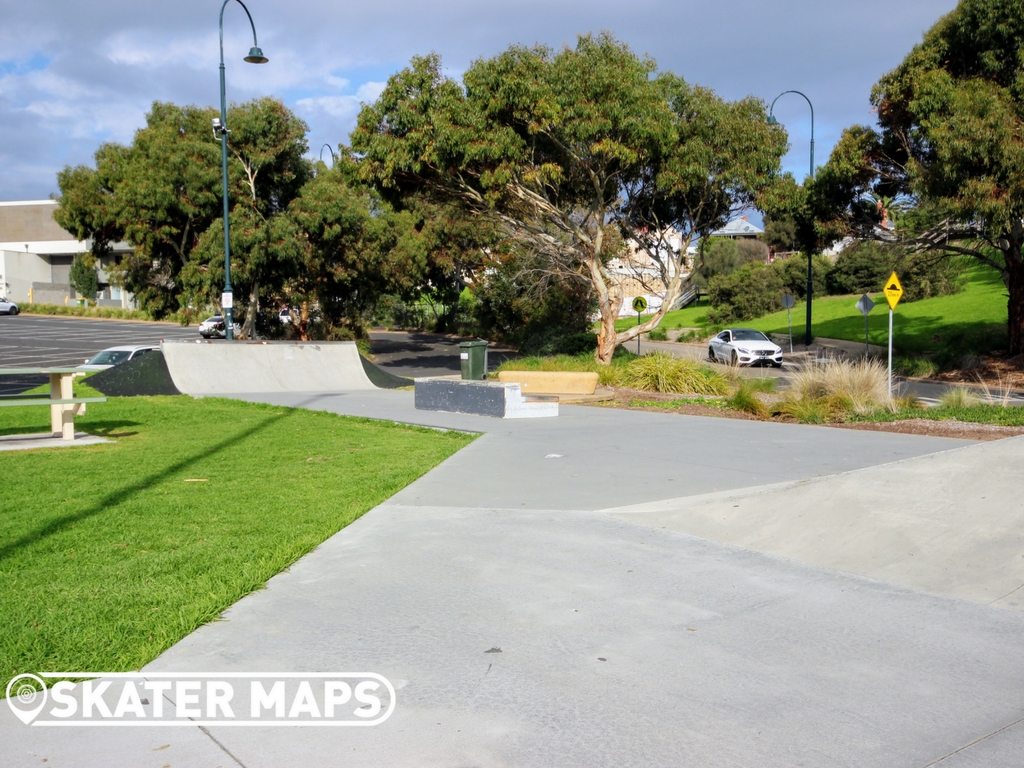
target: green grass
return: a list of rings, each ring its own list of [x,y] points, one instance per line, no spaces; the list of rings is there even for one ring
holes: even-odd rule
[[[1007,305],[1004,285],[997,271],[983,265],[975,265],[968,270],[969,280],[963,291],[957,294],[898,304],[894,314],[893,345],[901,351],[919,353],[938,350],[945,346],[968,346],[978,353],[1000,348],[1006,344]],[[813,303],[812,327],[814,336],[864,342],[865,320],[855,306],[858,296],[816,298]],[[874,294],[876,306],[869,315],[869,340],[871,344],[888,345],[888,309],[883,294]],[[769,333],[788,334],[786,311],[782,311],[742,324]],[[805,304],[799,301],[792,311],[794,338],[803,337],[805,328]]]
[[[696,302],[683,309],[667,312],[659,325],[659,328],[671,329],[704,327],[708,325],[707,315],[710,308],[707,298],[703,297]],[[638,325],[635,314],[631,317],[625,317],[616,321],[616,330],[621,331]],[[645,322],[650,316],[644,316],[640,319]]]
[[[924,409],[902,408],[894,412],[882,410],[861,416],[851,415],[848,420],[852,422],[891,422],[907,419],[952,420],[1001,426],[1024,426],[1024,407],[1006,407],[999,405],[983,404],[963,407],[936,407]]]
[[[0,692],[13,674],[31,671],[119,671],[139,668],[325,540],[471,441],[471,436],[294,409],[224,400],[180,397],[116,398],[91,406],[75,423],[82,430],[116,439],[115,445],[0,453],[0,559]],[[49,431],[48,408],[0,408],[0,434]],[[87,387],[77,386],[77,394],[92,394]]]

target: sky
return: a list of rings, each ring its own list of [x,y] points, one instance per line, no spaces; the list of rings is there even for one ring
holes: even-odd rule
[[[513,44],[573,45],[578,34],[606,31],[690,82],[710,87],[728,100],[754,95],[769,103],[781,92],[795,88],[814,103],[815,163],[823,165],[844,126],[873,122],[869,100],[871,85],[900,62],[931,25],[956,5],[955,0],[641,0],[520,0],[515,3],[477,0],[381,0],[359,3],[318,0],[245,0],[269,63],[255,66],[242,61],[253,41],[245,12],[237,0],[229,0],[224,12],[227,98],[235,103],[270,94],[281,99],[309,124],[310,157],[330,157],[323,145],[346,143],[361,103],[374,101],[389,76],[406,66],[412,56],[437,52],[450,76],[457,78],[474,60],[495,55]],[[175,0],[161,3],[113,0],[0,0],[0,200],[44,199],[57,192],[56,173],[66,165],[90,164],[101,142],[130,143],[153,101],[215,106],[219,103],[218,0]],[[791,148],[783,166],[802,180],[809,167],[810,111],[805,100],[791,93],[778,100],[774,114],[790,133]]]

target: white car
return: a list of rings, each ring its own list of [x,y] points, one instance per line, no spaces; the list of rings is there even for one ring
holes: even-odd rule
[[[743,328],[732,328],[723,331],[709,341],[708,360],[735,365],[771,364],[775,367],[781,367],[783,362],[783,350],[760,331]]]
[[[1,296],[0,297],[0,313],[4,313],[10,315],[15,315],[19,314],[19,307],[14,303]]]
[[[199,324],[198,328],[200,335],[204,338],[226,338],[224,317],[220,315],[215,315],[205,320]],[[232,324],[233,331],[233,335],[237,337],[241,331],[241,325],[234,321]]]
[[[139,357],[159,348],[155,346],[117,346],[101,351],[91,358],[87,359],[83,365],[76,366],[79,369],[93,371],[105,370],[117,365]]]

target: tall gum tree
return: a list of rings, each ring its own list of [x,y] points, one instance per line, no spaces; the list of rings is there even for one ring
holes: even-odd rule
[[[919,250],[970,256],[996,269],[1007,287],[1009,353],[1024,354],[1024,77],[1024,2],[1020,0],[964,0],[930,29],[899,66],[882,77],[872,90],[871,101],[878,113],[878,129],[857,125],[846,130],[808,196],[819,233],[833,240],[845,234],[899,241]],[[892,219],[891,203],[912,207],[889,227],[881,227],[882,219]]]
[[[617,346],[654,328],[684,289],[687,245],[723,224],[738,207],[754,203],[774,183],[786,145],[785,131],[768,125],[763,103],[752,98],[731,104],[668,73],[657,77],[655,64],[607,35],[584,36],[572,50],[514,46],[496,57],[474,62],[460,83],[443,76],[437,55],[413,59],[410,67],[392,77],[378,101],[362,110],[352,138],[352,149],[361,155],[361,174],[391,200],[423,194],[442,204],[458,204],[470,215],[500,225],[506,237],[546,256],[553,269],[580,276],[592,286],[600,314],[597,359],[608,364]],[[619,333],[614,326],[624,300],[622,284],[609,268],[609,261],[619,254],[609,243],[632,239],[648,252],[661,275],[665,291],[661,308],[644,323]],[[683,248],[667,248],[666,236],[671,226],[683,233]]]

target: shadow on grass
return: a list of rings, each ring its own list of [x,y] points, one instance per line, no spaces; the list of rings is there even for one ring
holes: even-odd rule
[[[131,486],[110,493],[90,508],[55,519],[35,530],[0,548],[0,560],[6,559],[19,550],[36,543],[74,524],[90,518],[130,498],[143,489],[191,466],[247,438],[292,415],[294,411],[289,410],[268,418],[238,434],[228,437],[210,448],[204,448],[199,452],[188,458],[181,460],[162,470],[155,472],[140,480],[134,480]],[[115,425],[123,422],[106,422]]]
[[[139,433],[135,431],[118,431],[133,427],[138,427],[141,423],[134,421],[123,421],[110,420],[106,421],[90,421],[87,428],[89,433],[105,437],[129,437]],[[26,425],[16,427],[0,428],[0,435],[32,434],[26,431]],[[41,427],[39,432],[49,432],[48,427]],[[75,429],[78,430],[78,424]]]

